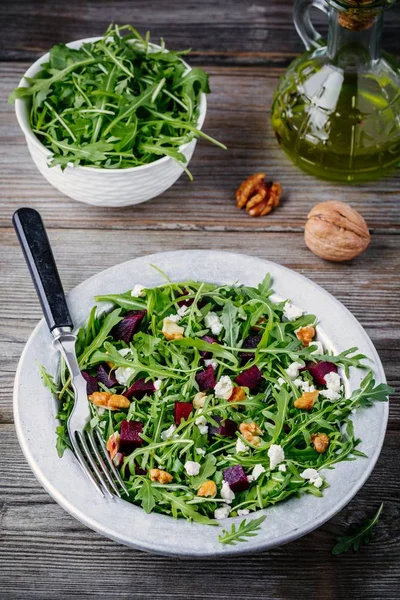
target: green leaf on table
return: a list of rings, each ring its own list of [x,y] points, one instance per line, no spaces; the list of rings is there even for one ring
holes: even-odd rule
[[[373,529],[379,520],[383,507],[383,502],[379,507],[375,515],[371,519],[367,519],[356,528],[353,534],[338,537],[335,545],[332,550],[332,555],[338,555],[346,552],[351,549],[358,551],[361,543],[368,544],[372,537]]]

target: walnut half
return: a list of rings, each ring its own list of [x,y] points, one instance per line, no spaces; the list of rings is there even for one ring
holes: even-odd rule
[[[282,189],[280,183],[268,182],[265,181],[265,173],[256,173],[245,180],[239,187],[236,192],[236,202],[239,209],[245,208],[249,215],[253,217],[263,216],[269,213],[279,205]]]

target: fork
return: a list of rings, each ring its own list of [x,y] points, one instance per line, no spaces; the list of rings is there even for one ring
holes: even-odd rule
[[[99,431],[90,427],[91,414],[87,394],[87,384],[81,373],[75,350],[76,336],[73,332],[73,325],[60,278],[45,228],[40,215],[36,210],[29,208],[20,208],[13,214],[13,224],[41,304],[45,319],[54,339],[53,344],[63,357],[71,377],[71,383],[75,396],[75,402],[67,423],[69,438],[75,456],[83,470],[97,491],[104,497],[111,499],[115,495],[122,498],[117,483],[128,496],[128,491],[119,473],[109,455]]]

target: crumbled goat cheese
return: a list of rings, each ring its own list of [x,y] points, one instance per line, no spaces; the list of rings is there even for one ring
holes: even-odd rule
[[[205,324],[207,328],[209,328],[214,335],[219,335],[221,332],[223,327],[222,323],[220,319],[216,313],[211,311],[205,317]]]
[[[173,435],[176,429],[176,425],[172,424],[170,427],[162,432],[161,433],[161,439],[165,441],[166,440],[172,438]]]
[[[233,385],[231,380],[229,376],[223,376],[216,385],[214,389],[215,397],[218,398],[228,400],[232,394],[233,389]]]
[[[322,390],[318,393],[321,393],[319,394],[331,401],[338,400],[340,397],[340,393],[336,392],[333,390],[329,388],[325,390]]]
[[[309,345],[315,349],[311,352],[311,354],[315,355],[313,354],[323,355],[324,353],[324,349],[322,343],[319,341],[311,341],[313,342]]]
[[[340,392],[341,383],[341,379],[339,374],[335,372],[331,372],[327,374],[326,374],[324,378],[327,388],[332,390],[336,392]]]
[[[237,512],[238,516],[245,516],[249,514],[250,512],[250,510],[248,509],[238,509]]]
[[[201,435],[207,434],[208,430],[208,423],[205,417],[203,416],[199,416],[195,421],[195,423],[197,426]]]
[[[187,313],[189,311],[189,307],[185,305],[183,305],[179,307],[177,313],[180,318],[184,317]]]
[[[307,468],[301,473],[300,474],[301,477],[309,481],[309,483],[314,485],[314,486],[318,488],[322,486],[323,482],[323,478],[319,475],[317,470],[312,468]]]
[[[207,451],[199,447],[195,449],[197,454],[201,456],[205,456],[206,452]]]
[[[231,504],[235,497],[235,494],[231,489],[226,481],[222,481],[221,493],[221,497],[227,504]]]
[[[217,361],[216,361],[213,359],[205,359],[204,362],[204,364],[206,367],[211,365],[215,371],[216,368],[217,370],[218,365]]]
[[[228,517],[231,509],[232,508],[228,505],[224,504],[219,508],[214,511],[214,518],[218,520],[224,519]]]
[[[181,320],[181,316],[178,314],[170,314],[167,318],[168,320],[172,322],[177,323]]]
[[[255,481],[259,478],[262,473],[265,473],[265,468],[260,464],[256,464],[253,469],[251,474],[254,481]]]
[[[301,379],[296,379],[292,382],[297,388],[301,388],[303,392],[310,392],[315,390],[315,386],[308,381],[304,381]]]
[[[285,456],[283,448],[279,445],[276,444],[272,444],[268,450],[267,454],[270,459],[270,468],[271,470],[275,469],[275,467],[285,459]]]
[[[286,472],[287,471],[287,467],[286,464],[281,464],[278,466],[278,470],[282,472]]]
[[[134,297],[138,297],[143,296],[145,295],[144,290],[146,289],[145,286],[144,286],[140,284],[136,284],[133,288],[131,292],[131,296]]]
[[[237,438],[236,445],[236,453],[244,453],[249,451],[249,447],[239,438]]]
[[[162,384],[162,380],[161,379],[157,379],[154,383],[155,390],[158,391],[160,390]]]
[[[186,473],[190,476],[197,476],[200,470],[200,463],[199,463],[195,461],[187,461],[184,466]]]
[[[128,367],[118,367],[115,372],[115,376],[119,384],[125,386],[127,385],[129,380],[135,372],[135,369]],[[131,350],[128,348],[124,348],[118,351],[120,355],[124,357],[131,353]]]
[[[299,373],[299,369],[305,366],[298,362],[293,362],[293,363],[289,365],[289,367],[285,370],[287,374],[290,379],[295,379],[298,377]]]
[[[276,382],[275,387],[278,388],[283,385],[287,383],[286,380],[281,377],[279,377]]]
[[[293,321],[301,317],[303,313],[303,310],[296,307],[289,301],[287,301],[284,306],[283,313],[284,317],[289,321]]]

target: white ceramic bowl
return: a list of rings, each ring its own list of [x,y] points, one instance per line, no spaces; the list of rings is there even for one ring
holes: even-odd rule
[[[59,166],[49,167],[47,163],[52,152],[43,145],[32,131],[29,120],[29,112],[30,98],[16,100],[15,107],[18,122],[25,136],[29,151],[34,162],[41,173],[54,187],[71,198],[84,203],[101,206],[119,207],[142,203],[159,195],[173,185],[183,172],[183,168],[170,157],[163,157],[146,165],[123,169],[105,169],[77,166],[68,166],[63,172]],[[41,65],[49,60],[48,52],[31,65],[20,82],[18,86],[28,86],[25,77],[33,77],[40,71]],[[201,129],[205,119],[207,106],[206,95],[202,93],[200,99],[200,112],[197,127]],[[189,163],[195,148],[197,139],[190,142],[180,147],[180,151],[185,155],[187,161],[185,167]],[[93,37],[69,42],[67,46],[76,49],[86,42],[92,42],[102,38]],[[152,48],[156,51],[161,47],[151,43]],[[189,71],[191,67],[182,61]]]

